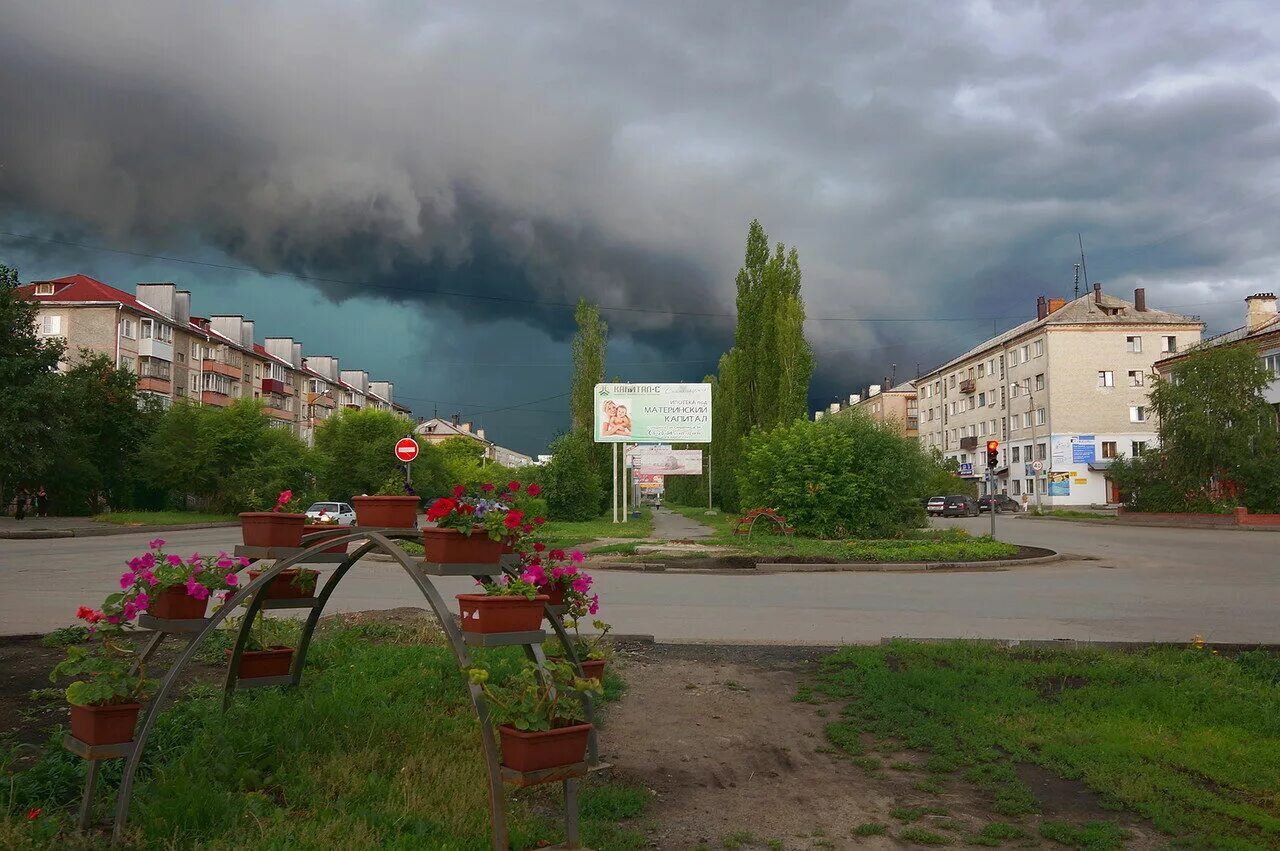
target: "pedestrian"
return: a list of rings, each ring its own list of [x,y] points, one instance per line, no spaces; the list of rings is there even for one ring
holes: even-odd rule
[[[41,517],[48,517],[48,509],[49,497],[45,488],[42,484],[36,494],[34,502],[36,516]]]
[[[25,488],[19,488],[15,496],[15,519],[19,521],[25,519],[28,497],[28,493]]]

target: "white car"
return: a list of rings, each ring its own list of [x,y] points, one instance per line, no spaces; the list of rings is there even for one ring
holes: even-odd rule
[[[336,502],[317,502],[310,506],[305,513],[309,520],[318,520],[323,513],[329,522],[335,522],[341,526],[349,526],[353,524],[356,518],[354,510],[349,504]]]

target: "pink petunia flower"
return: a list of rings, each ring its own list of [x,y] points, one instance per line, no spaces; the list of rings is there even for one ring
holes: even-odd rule
[[[150,541],[149,544],[150,549],[157,550],[164,546],[166,542],[163,538],[157,538]]]
[[[144,611],[149,608],[150,602],[150,596],[146,593],[138,593],[134,599],[135,606],[138,611]]]
[[[131,573],[123,573],[120,578],[120,585],[121,589],[127,589],[132,586],[135,580],[135,574]]]
[[[250,564],[249,558],[241,556],[237,558],[238,565],[241,567],[248,567]]]
[[[216,566],[221,569],[226,570],[231,568],[234,566],[234,562],[228,557],[222,557],[216,562]]]
[[[224,576],[224,581],[227,585],[232,586],[236,586],[238,583],[238,577],[235,573],[231,573]]]
[[[582,552],[578,550],[575,550],[570,553],[570,559],[575,563],[580,563],[584,560],[584,556]]]
[[[165,559],[170,566],[181,566],[183,562],[182,558],[177,555],[167,555]]]

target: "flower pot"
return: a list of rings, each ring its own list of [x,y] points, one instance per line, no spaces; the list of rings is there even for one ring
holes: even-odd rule
[[[241,524],[243,542],[246,546],[265,547],[295,548],[299,547],[306,518],[306,514],[287,514],[275,512],[244,512],[239,515]]]
[[[505,725],[498,727],[502,753],[502,765],[518,772],[532,772],[575,764],[584,761],[592,724],[582,723],[552,729],[548,731],[526,732]]]
[[[414,496],[358,496],[351,499],[356,513],[358,525],[362,527],[416,528],[420,508],[419,498]]]
[[[591,679],[603,684],[603,675],[606,664],[606,660],[600,659],[598,660],[584,660],[580,662],[583,672],[584,679]],[[547,661],[552,661],[564,663],[568,660],[561,656],[549,656]]]
[[[304,535],[313,534],[318,536],[301,545],[308,547],[318,544],[325,540],[348,534],[347,530],[343,527],[326,524],[306,524],[304,528]],[[348,543],[344,542],[327,548],[322,552],[346,554]]]
[[[265,650],[257,651],[244,651],[241,656],[238,677],[243,680],[270,677],[284,676],[290,673],[294,652],[294,648],[274,646]],[[227,650],[226,654],[229,660],[233,651]]]
[[[539,595],[530,600],[522,596],[475,595],[463,594],[458,596],[463,631],[483,634],[534,631],[540,629],[543,616],[543,608],[548,598],[544,595]]]
[[[492,565],[499,563],[502,552],[502,543],[489,538],[482,527],[476,526],[470,536],[463,535],[460,531],[450,528],[423,528],[422,535],[425,561],[435,563]]]
[[[160,592],[154,596],[147,613],[158,619],[180,620],[204,619],[208,600],[195,598],[188,595],[184,585],[174,585]]]
[[[304,573],[312,576],[318,576],[319,572],[315,570],[295,568],[287,568],[274,577],[267,588],[266,599],[297,599],[313,597],[317,583],[309,582],[310,588],[305,590],[296,581],[300,574]],[[249,569],[248,574],[250,582],[255,581],[264,571],[254,569]]]
[[[557,581],[546,586],[540,586],[539,590],[548,596],[548,605],[563,605],[565,601],[565,587]]]
[[[103,745],[129,742],[133,740],[137,715],[142,707],[141,703],[129,703],[94,706],[71,704],[70,709],[70,723],[72,735],[77,739],[90,745]]]

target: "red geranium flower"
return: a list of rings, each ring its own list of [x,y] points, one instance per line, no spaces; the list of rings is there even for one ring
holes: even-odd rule
[[[427,520],[432,522],[437,521],[447,516],[454,511],[457,506],[456,501],[451,499],[442,497],[437,499],[429,508],[426,514]]]
[[[461,513],[468,514],[473,514],[476,510],[474,505],[468,504],[463,504],[458,507],[458,509]]]
[[[546,545],[542,542],[538,541],[533,544],[533,548],[535,551],[540,553],[546,549]]]
[[[566,557],[565,552],[560,549],[553,549],[549,554],[549,558],[556,561],[563,561]]]
[[[456,485],[452,491],[454,498],[461,498],[465,493],[465,487],[462,485]]]
[[[528,495],[536,497],[541,493],[542,489],[539,485],[535,484],[528,485],[527,491]]]
[[[42,808],[37,807],[29,810],[26,815],[26,819],[29,821],[32,821],[38,818],[43,812]]]
[[[545,518],[541,516],[537,516],[533,518],[533,523],[536,525],[541,525],[545,522]]]
[[[512,510],[507,512],[503,520],[504,526],[508,529],[513,530],[520,526],[523,515],[523,512],[516,510]]]
[[[508,490],[514,493],[519,491],[521,487],[521,482],[512,480],[514,481],[509,482],[507,486]]]
[[[494,484],[485,482],[481,486],[481,490],[487,493],[494,491]]]

